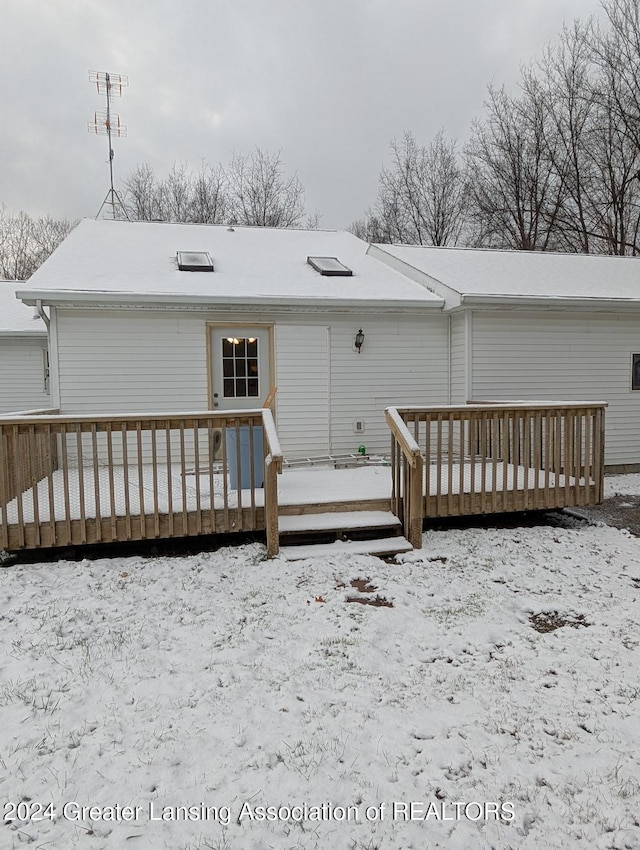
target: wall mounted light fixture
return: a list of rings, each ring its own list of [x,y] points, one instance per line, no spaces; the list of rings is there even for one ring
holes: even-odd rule
[[[360,355],[362,346],[363,345],[365,336],[363,332],[362,328],[360,328],[355,337],[354,344],[357,351]]]

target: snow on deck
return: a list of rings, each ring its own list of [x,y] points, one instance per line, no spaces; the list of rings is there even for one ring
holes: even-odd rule
[[[143,465],[141,479],[137,466],[114,466],[111,482],[108,467],[99,467],[96,481],[93,468],[84,468],[82,474],[84,505],[82,511],[80,473],[77,468],[68,469],[68,489],[61,469],[55,471],[50,480],[45,478],[38,483],[35,497],[40,523],[56,520],[117,516],[139,516],[142,509],[146,515],[207,510],[216,509],[226,508],[238,508],[238,492],[225,485],[222,473],[200,475],[197,484],[195,473],[186,473],[183,483],[181,466],[158,466],[155,479],[152,465]],[[294,506],[389,499],[391,495],[391,468],[387,466],[363,466],[357,468],[337,469],[320,467],[287,469],[278,478],[278,501],[281,506]],[[495,468],[495,488],[497,492],[528,489],[574,485],[575,479],[549,473],[547,482],[543,471],[498,462]],[[494,487],[494,469],[491,463],[466,463],[462,471],[462,493],[491,492]],[[460,494],[461,490],[460,464],[453,464],[449,488],[448,467],[425,466],[425,478],[429,474],[428,495]],[[22,493],[23,523],[35,522],[34,488]],[[16,497],[6,506],[7,521],[10,526],[19,522],[18,501]],[[240,494],[241,507],[252,507],[251,490],[243,489]],[[254,503],[256,507],[264,507],[264,489],[255,488]],[[64,491],[68,490],[68,515]]]

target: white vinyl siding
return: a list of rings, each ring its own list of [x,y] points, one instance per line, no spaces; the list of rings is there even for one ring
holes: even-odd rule
[[[446,403],[448,396],[448,319],[442,316],[380,318],[363,314],[353,321],[324,315],[306,316],[225,315],[151,312],[59,309],[57,316],[60,400],[63,413],[110,413],[206,410],[208,403],[207,376],[206,323],[239,321],[245,323],[274,321],[274,331],[277,428],[285,455],[290,457],[353,452],[363,443],[370,452],[389,452],[390,437],[384,418],[384,407],[394,404]],[[361,326],[366,337],[360,355],[353,348],[354,336]],[[353,433],[354,419],[365,420],[364,434]]]
[[[57,318],[60,402],[64,413],[112,413],[203,410],[208,408],[206,335],[204,318],[198,317],[181,318],[179,314],[163,313],[88,311],[60,311]]]
[[[329,331],[326,326],[303,326],[278,323],[275,331],[277,403],[277,425],[280,441],[285,454],[296,455],[325,454],[329,452],[329,392],[328,355]]]
[[[467,400],[466,396],[465,367],[466,354],[465,337],[465,313],[456,313],[451,316],[450,335],[451,367],[451,404],[464,404]]]
[[[474,398],[493,400],[546,400],[607,401],[605,461],[608,465],[640,463],[640,394],[631,390],[631,354],[640,350],[640,315],[582,314],[564,312],[474,311],[472,384]]]
[[[331,326],[331,446],[333,453],[355,452],[361,444],[370,452],[389,454],[390,438],[384,415],[384,408],[391,405],[422,405],[432,403],[446,403],[448,396],[448,383],[447,318],[439,315],[435,317],[424,316],[418,320],[368,318],[362,317],[357,321],[334,322]],[[360,326],[366,334],[360,355],[354,349],[354,338]],[[357,419],[365,420],[365,430],[362,434],[354,433],[353,422]]]
[[[32,339],[6,338],[0,340],[0,413],[33,409],[49,408],[51,404],[50,396],[45,390],[45,355],[47,344],[46,339]]]

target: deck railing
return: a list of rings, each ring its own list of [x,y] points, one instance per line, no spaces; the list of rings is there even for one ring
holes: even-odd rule
[[[142,414],[112,416],[14,415],[0,417],[0,548],[12,550],[245,531],[266,531],[269,555],[278,554],[277,520],[278,502],[276,477],[283,461],[270,409],[249,411]]]
[[[461,407],[450,406],[390,409],[387,414],[399,417],[420,449],[426,471],[421,481],[424,517],[439,517],[508,511],[537,510],[596,504],[602,501],[604,482],[604,419],[605,403],[518,403],[469,404]],[[396,461],[392,455],[394,481],[398,474]]]
[[[420,447],[396,409],[388,408],[385,412],[386,420],[391,432],[391,451],[392,485],[391,506],[393,513],[402,520],[405,536],[414,548],[421,548],[422,540],[423,502],[422,498],[423,462]]]

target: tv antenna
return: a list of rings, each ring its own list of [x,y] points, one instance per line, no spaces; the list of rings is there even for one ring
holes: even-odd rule
[[[119,194],[114,187],[113,174],[113,166],[114,152],[112,146],[112,137],[127,137],[127,127],[121,123],[119,115],[111,111],[111,98],[122,96],[122,90],[129,85],[128,76],[99,71],[89,71],[90,82],[95,83],[98,93],[106,95],[106,110],[95,111],[93,122],[88,122],[88,131],[100,135],[106,135],[108,139],[110,182],[110,188],[96,216],[98,219],[104,207],[110,205],[113,219],[117,218],[117,207],[119,207],[124,218],[129,219],[126,209]]]

